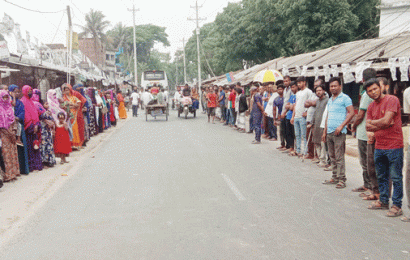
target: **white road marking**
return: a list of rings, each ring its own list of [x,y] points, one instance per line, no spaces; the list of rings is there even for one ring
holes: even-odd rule
[[[238,199],[238,200],[242,201],[247,199],[241,194],[241,193],[238,189],[235,184],[229,177],[224,174],[221,174],[228,186],[232,191]]]

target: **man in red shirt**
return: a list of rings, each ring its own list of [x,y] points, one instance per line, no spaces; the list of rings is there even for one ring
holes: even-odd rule
[[[228,100],[230,101],[229,106],[231,114],[231,121],[230,123],[231,127],[235,126],[236,122],[236,113],[235,109],[236,93],[234,90],[235,86],[233,85],[230,87],[231,91]],[[239,83],[238,83],[239,85],[241,84]]]
[[[212,115],[212,123],[214,124],[215,117],[215,113],[217,98],[217,93],[216,95],[217,89],[213,91],[212,90],[207,94],[207,98],[208,104],[207,102],[208,110],[208,123],[210,122],[210,118]]]
[[[392,180],[394,188],[392,198],[393,204],[386,216],[391,217],[396,217],[402,215],[403,181],[402,168],[403,170],[403,137],[401,115],[401,108],[400,103],[397,97],[390,95],[385,95],[382,91],[379,81],[376,79],[372,79],[366,82],[364,86],[369,97],[375,100],[368,107],[366,126],[367,131],[373,133],[376,141],[375,146],[375,151],[374,155],[376,172],[379,185],[380,196],[380,200],[372,203],[368,208],[371,209],[389,209],[389,179]]]

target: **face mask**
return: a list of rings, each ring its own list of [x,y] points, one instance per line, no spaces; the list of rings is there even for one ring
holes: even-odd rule
[[[34,93],[29,93],[28,96],[30,98],[32,98],[33,94]]]

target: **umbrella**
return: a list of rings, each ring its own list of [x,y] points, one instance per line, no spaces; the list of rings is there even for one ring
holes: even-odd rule
[[[283,80],[283,76],[282,75],[279,71],[275,70],[262,70],[255,75],[254,80],[255,82],[259,82],[263,83],[268,82],[275,82],[279,80]]]

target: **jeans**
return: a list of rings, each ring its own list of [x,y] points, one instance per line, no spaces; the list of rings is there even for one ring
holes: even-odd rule
[[[267,117],[267,125],[269,137],[272,138],[277,139],[277,129],[275,125],[274,126],[274,122],[273,118],[269,117]]]
[[[345,152],[346,134],[340,134],[337,136],[333,133],[329,133],[331,134],[327,134],[327,141],[329,156],[331,161],[332,171],[332,179],[336,181],[341,181],[345,182],[346,180],[345,167]]]
[[[132,105],[132,108],[133,116],[137,116],[138,114],[138,105]]]
[[[292,148],[293,150],[294,146],[294,142],[295,138],[294,127],[290,122],[292,120],[288,119],[285,119],[286,125],[286,141],[287,145],[286,147],[287,149]]]
[[[256,113],[252,115],[253,120],[253,124],[255,133],[255,140],[260,142],[261,140],[261,132],[262,114],[260,113]]]
[[[379,186],[380,196],[380,201],[385,204],[389,204],[389,177],[392,180],[394,189],[393,190],[392,200],[394,205],[400,208],[402,207],[403,189],[403,176],[402,172],[403,166],[403,147],[398,149],[394,149],[386,150],[376,149],[374,154],[377,177]]]
[[[302,145],[305,146],[306,142],[306,129],[307,127],[306,118],[302,117],[303,118],[296,118],[294,119],[294,123],[296,142],[296,153],[305,155],[306,154],[305,147],[302,147]]]
[[[228,125],[231,119],[231,110],[229,108],[225,108],[226,114],[225,113],[226,119],[226,121],[224,125]]]
[[[408,205],[409,209],[410,207],[410,144],[407,151],[407,155],[406,162],[407,160],[406,170],[405,187],[407,197]]]

